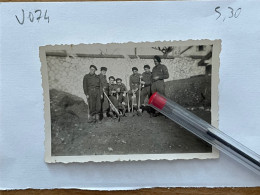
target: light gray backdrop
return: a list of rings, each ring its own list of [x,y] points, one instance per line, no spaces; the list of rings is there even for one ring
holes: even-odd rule
[[[260,93],[260,54],[260,4],[256,1],[224,2],[120,2],[58,3],[0,3],[0,12],[0,107],[0,189],[45,188],[124,189],[161,186],[260,186],[260,177],[250,171],[221,153],[219,160],[192,160],[131,162],[99,163],[48,164],[44,163],[44,130],[43,105],[39,53],[39,46],[51,44],[66,44],[152,41],[200,39],[222,39],[222,51],[220,56],[219,113],[219,127],[228,134],[256,152],[260,154],[260,105],[259,101]],[[28,18],[28,11],[33,12],[38,9],[47,10],[50,18],[50,24],[43,20],[31,22],[26,18],[24,25],[19,25],[14,15],[21,17],[23,8]],[[241,14],[236,18],[227,18],[232,15],[228,7],[232,7],[234,11],[241,7]],[[214,11],[218,5],[223,16],[217,20],[218,14]]]

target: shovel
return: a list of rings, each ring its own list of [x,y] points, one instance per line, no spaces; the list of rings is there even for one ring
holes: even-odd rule
[[[127,91],[127,103],[128,109],[128,113],[130,113],[130,109],[129,100],[129,96]]]
[[[118,122],[120,122],[121,116],[119,112],[115,106],[113,104],[109,98],[104,90],[103,91],[105,96],[109,102],[111,109],[115,112],[118,117]]]
[[[88,111],[88,117],[87,115],[89,121],[90,119],[89,104],[88,99],[89,98],[86,98],[87,100],[87,111],[88,109],[87,113]]]
[[[140,78],[139,82],[140,80],[139,91],[138,104],[137,115],[142,115],[142,109],[140,107],[141,101],[140,103],[141,89],[141,84],[142,86],[141,81],[141,76]]]

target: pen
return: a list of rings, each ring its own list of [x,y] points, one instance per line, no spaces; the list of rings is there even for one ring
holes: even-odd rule
[[[157,92],[150,97],[149,102],[149,106],[150,106],[163,114],[178,124],[218,149],[242,164],[259,175],[260,175],[260,156],[256,153],[246,147],[210,124],[200,118],[194,114],[190,112],[183,107],[169,99],[160,94]]]

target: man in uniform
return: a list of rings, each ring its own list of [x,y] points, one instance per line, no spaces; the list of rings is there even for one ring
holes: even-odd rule
[[[83,89],[85,94],[88,101],[89,107],[89,112],[91,116],[91,120],[90,118],[89,122],[95,122],[98,120],[100,123],[100,116],[99,116],[101,109],[101,100],[103,97],[102,88],[100,80],[100,77],[97,75],[95,73],[97,69],[95,65],[91,65],[90,68],[90,72],[84,76],[83,83]]]
[[[122,83],[122,79],[121,78],[117,78],[116,81],[117,94],[117,98],[119,105],[119,109],[122,110],[123,113],[122,114],[124,117],[126,109],[125,107],[126,103],[126,98],[125,98],[127,91],[127,90],[126,86]]]
[[[115,107],[117,110],[119,106],[119,104],[117,98],[117,85],[113,82],[115,82],[115,78],[112,76],[109,77],[108,93],[109,98],[112,103]],[[109,113],[111,117],[112,115],[112,117],[116,118],[116,115],[115,117],[112,109],[110,106],[110,111]]]
[[[140,85],[140,81],[141,75],[142,74],[138,73],[138,69],[137,67],[133,67],[132,70],[133,74],[130,77],[130,83],[129,81],[130,88],[129,95],[129,99],[132,100],[132,98],[135,94],[136,98],[136,102],[138,106],[139,93],[140,91],[139,89]],[[131,102],[132,105],[135,102]]]
[[[143,87],[141,91],[141,102],[142,106],[145,106],[144,103],[146,97],[150,98],[151,94],[151,83],[152,79],[151,81],[152,74],[150,70],[150,66],[148,65],[144,65],[144,72],[142,74],[142,79],[141,83],[143,86]]]
[[[152,70],[152,82],[151,89],[152,93],[158,92],[162,94],[163,95],[165,95],[165,86],[164,79],[168,79],[169,77],[169,75],[167,67],[165,65],[161,64],[161,58],[158,56],[154,56],[154,61],[155,65]]]
[[[108,84],[106,76],[107,68],[105,67],[101,67],[101,73],[99,75],[102,87],[102,90],[108,94]],[[107,99],[104,95],[103,96],[103,97],[101,101],[101,107],[103,114],[103,118],[107,118],[107,114],[109,107],[109,103]],[[101,93],[103,94],[103,92]]]

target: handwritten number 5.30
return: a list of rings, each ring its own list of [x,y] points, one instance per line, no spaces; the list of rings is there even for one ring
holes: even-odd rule
[[[230,18],[238,18],[241,12],[242,8],[239,8],[235,10],[231,7],[226,8],[228,9],[230,14],[227,16],[225,16],[223,13],[223,21],[225,21],[226,17]],[[220,10],[219,11],[220,7],[221,6],[219,6],[215,8],[215,12],[218,13],[218,17],[215,19],[218,20],[222,15],[222,14]]]
[[[48,15],[47,14],[47,10],[45,10],[44,15],[43,17],[43,13],[42,10],[39,9],[34,11],[35,12],[29,12],[27,15],[23,9],[22,10],[22,16],[20,17],[19,18],[16,14],[15,16],[17,20],[17,22],[21,25],[23,25],[25,22],[26,16],[30,22],[33,23],[34,21],[38,21],[39,22],[42,18],[42,16],[45,21],[46,19],[49,24],[50,19]]]

